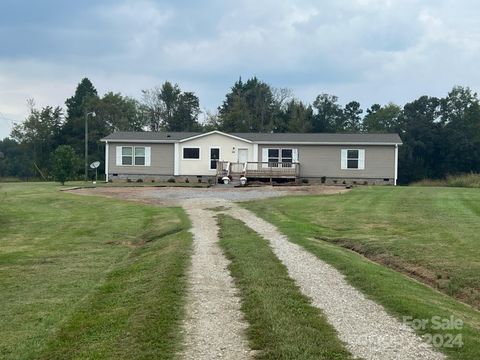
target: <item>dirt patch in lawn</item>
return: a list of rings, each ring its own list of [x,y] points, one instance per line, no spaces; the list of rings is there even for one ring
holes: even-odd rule
[[[311,185],[309,186],[287,186],[277,187],[271,186],[236,188],[224,188],[220,186],[209,188],[196,188],[164,187],[160,188],[144,187],[108,187],[84,188],[68,190],[68,192],[75,194],[95,196],[102,196],[119,199],[158,205],[177,205],[186,200],[195,199],[221,199],[235,202],[240,201],[257,200],[280,196],[295,195],[321,195],[338,194],[350,191],[342,186],[321,186]]]

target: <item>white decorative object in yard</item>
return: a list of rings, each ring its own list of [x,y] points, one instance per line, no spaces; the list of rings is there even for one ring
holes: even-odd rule
[[[226,176],[222,178],[223,183],[227,185],[227,183],[228,185],[230,181],[229,177]]]
[[[245,186],[247,182],[247,178],[244,176],[243,175],[240,179],[240,184],[243,186]]]

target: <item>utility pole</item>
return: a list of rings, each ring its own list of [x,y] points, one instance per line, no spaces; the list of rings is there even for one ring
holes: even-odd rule
[[[85,166],[84,168],[85,174],[84,173],[85,181],[88,181],[88,116],[91,115],[94,117],[96,116],[95,112],[86,112],[85,115],[85,161]]]

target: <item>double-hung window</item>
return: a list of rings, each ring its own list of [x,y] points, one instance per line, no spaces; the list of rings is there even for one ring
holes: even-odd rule
[[[268,162],[268,166],[273,167],[278,167],[280,162],[282,167],[292,167],[292,163],[298,162],[298,149],[294,148],[263,148],[263,162]]]
[[[268,149],[268,158],[269,166],[272,167],[277,167],[280,160],[280,150],[278,149]]]
[[[342,149],[341,154],[341,168],[349,170],[363,170],[365,167],[365,149]]]
[[[122,165],[132,165],[133,163],[133,147],[122,147]]]
[[[145,165],[145,147],[135,147],[134,150],[134,164],[138,166],[138,165],[143,166]]]
[[[358,169],[359,167],[359,150],[347,150],[347,168],[350,169]]]
[[[291,149],[282,149],[281,152],[281,156],[282,166],[285,167],[290,167],[292,166],[293,158],[293,150]]]
[[[116,166],[150,166],[150,162],[151,154],[150,147],[142,146],[117,146],[117,159]]]

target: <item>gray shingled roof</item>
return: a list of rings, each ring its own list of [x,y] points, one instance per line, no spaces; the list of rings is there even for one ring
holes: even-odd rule
[[[101,140],[131,140],[138,141],[136,140],[157,141],[172,141],[172,142],[190,137],[201,134],[202,133],[196,132],[114,132]]]
[[[402,142],[398,134],[374,134],[352,133],[233,133],[232,135],[247,139],[251,141],[258,142],[272,141],[277,142],[320,142],[318,143],[327,142],[350,142],[354,143],[359,142],[402,143]]]
[[[346,133],[231,133],[231,135],[255,142],[274,142],[323,143],[380,143],[401,144],[402,142],[398,134],[380,134]],[[116,132],[109,135],[101,140],[116,141],[149,141],[174,142],[188,138],[202,133],[197,132]]]

